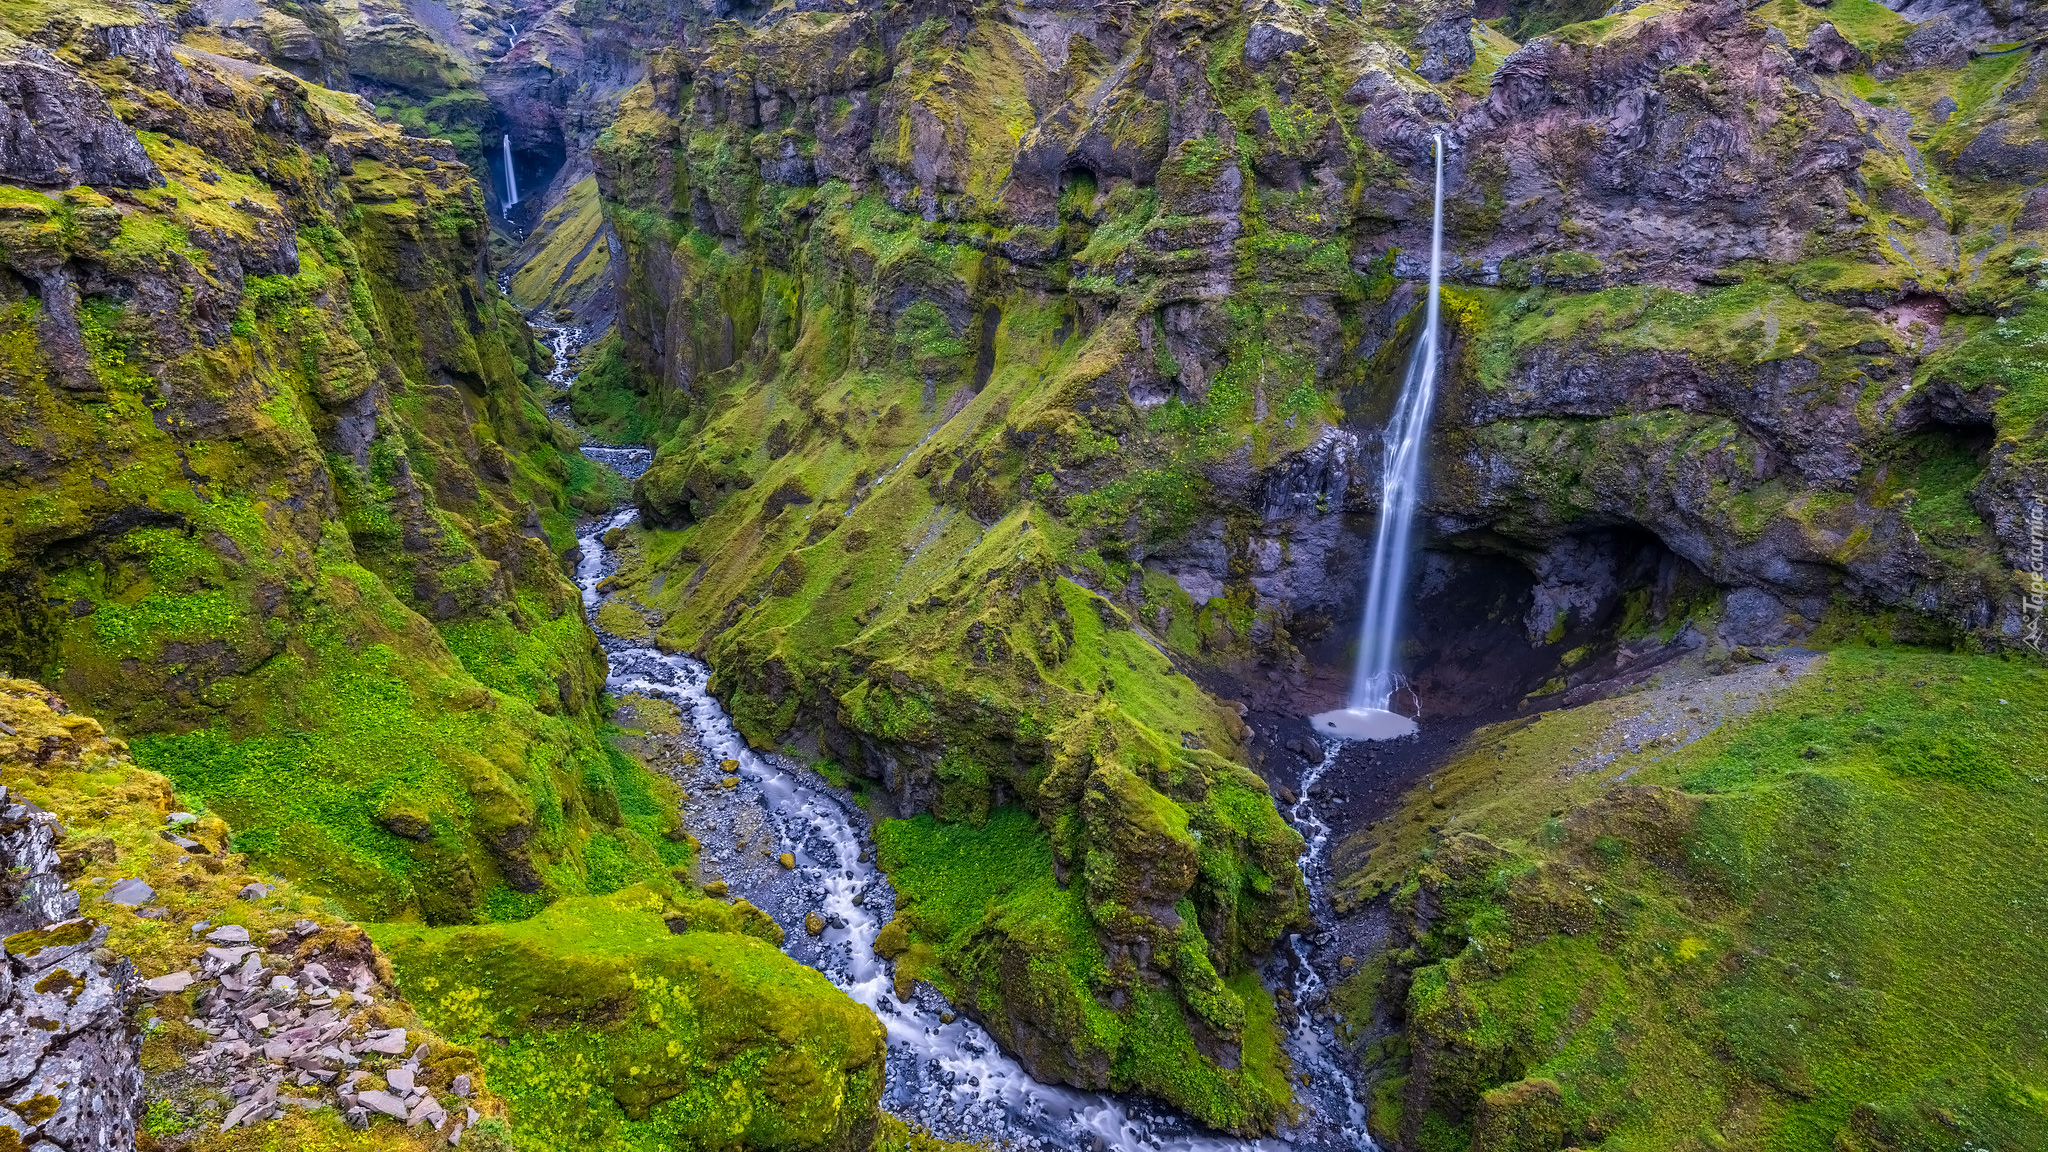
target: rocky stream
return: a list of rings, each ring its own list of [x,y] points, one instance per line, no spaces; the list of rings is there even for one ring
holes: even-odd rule
[[[576,575],[588,617],[608,656],[610,693],[666,701],[678,710],[685,752],[670,770],[685,794],[685,824],[703,846],[702,873],[771,915],[786,933],[786,951],[875,1012],[887,1031],[889,1055],[884,1107],[945,1137],[998,1142],[1024,1149],[1343,1152],[1376,1147],[1366,1132],[1365,1111],[1325,1010],[1325,975],[1338,961],[1325,934],[1291,934],[1262,974],[1296,1009],[1287,1044],[1299,1079],[1302,1116],[1278,1138],[1243,1140],[1210,1132],[1156,1103],[1037,1082],[980,1027],[920,980],[909,999],[898,999],[889,966],[874,953],[875,936],[893,914],[895,894],[876,863],[868,815],[850,794],[787,755],[757,752],[741,737],[707,686],[711,672],[700,660],[611,635],[597,624],[597,610],[609,594],[603,585],[620,563],[606,536],[639,520],[631,506],[583,525]],[[1299,798],[1286,812],[1307,843],[1299,864],[1311,883],[1319,923],[1330,922],[1325,855],[1330,833],[1310,797],[1321,774],[1335,763],[1342,741],[1331,741],[1322,760],[1302,775]],[[584,455],[630,479],[645,471],[653,452],[644,448],[585,443]],[[561,383],[583,337],[576,328],[547,329]]]

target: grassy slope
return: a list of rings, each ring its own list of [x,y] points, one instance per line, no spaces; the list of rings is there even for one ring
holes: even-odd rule
[[[1627,698],[1483,731],[1398,814],[1347,849],[1372,858],[1347,879],[1356,895],[1386,887],[1399,909],[1439,900],[1441,910],[1410,950],[1382,958],[1348,990],[1360,1010],[1384,971],[1408,1030],[1382,1050],[1392,1074],[1379,1085],[1375,1127],[1424,1149],[1455,1148],[1546,1113],[1524,1081],[1551,1080],[1559,1090],[1554,1129],[1569,1142],[1615,1149],[2022,1149],[2048,1139],[2040,989],[2048,972],[2040,912],[2048,893],[2035,868],[2048,827],[2048,745],[2035,719],[2048,704],[2048,674],[2028,661],[1899,649],[1842,648],[1759,711],[1686,748],[1628,755],[1594,777],[1560,778],[1556,766],[1632,710]]]
[[[532,235],[541,242],[536,246],[529,242],[530,256],[518,268],[510,284],[510,297],[524,309],[576,309],[587,301],[609,272],[610,250],[601,233],[604,218],[594,175],[571,187],[534,227]]]
[[[331,949],[352,956],[362,944],[362,931],[334,914],[332,906],[305,888],[256,871],[242,854],[189,855],[160,837],[167,814],[200,807],[201,818],[183,829],[186,836],[216,846],[232,837],[229,824],[177,792],[166,777],[137,766],[120,740],[106,738],[97,721],[53,708],[54,697],[32,681],[0,680],[0,716],[17,734],[0,737],[0,785],[57,816],[67,835],[59,847],[80,869],[81,913],[108,927],[107,949],[134,959],[141,980],[195,967],[208,944],[189,930],[199,921],[245,926],[254,941],[305,918],[321,926],[300,944],[300,957]],[[145,1028],[140,1060],[145,1074],[144,1148],[234,1152],[262,1148],[422,1150],[446,1146],[437,1134],[382,1121],[361,1134],[347,1128],[336,1109],[291,1110],[286,1119],[221,1135],[217,1123],[235,1101],[227,1092],[179,1075],[211,1038],[185,1024],[199,988],[133,1005],[136,1026]],[[425,1082],[445,1096],[455,1075],[471,1074],[477,1089],[471,1104],[486,1116],[501,1119],[505,1108],[471,1049],[450,1045],[416,1015],[411,1005],[381,987],[365,1018],[367,1028],[406,1027],[411,1047],[425,1042],[435,1051]],[[142,879],[157,893],[146,910],[167,912],[166,918],[149,918],[100,898],[116,876]],[[239,890],[262,879],[273,889],[259,900],[238,899]],[[344,992],[334,1006],[348,1020],[356,998]],[[365,1070],[378,1072],[398,1059],[372,1056]],[[48,739],[56,748],[38,757]]]

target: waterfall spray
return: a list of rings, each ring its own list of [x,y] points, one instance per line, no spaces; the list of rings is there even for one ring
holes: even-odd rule
[[[503,156],[508,197],[504,206],[509,215],[509,208],[517,205],[520,199],[514,169],[512,148],[508,132],[502,136]]]
[[[1439,310],[1443,206],[1443,147],[1440,133],[1435,138],[1435,181],[1429,280],[1424,325],[1410,358],[1395,413],[1384,434],[1381,505],[1361,627],[1357,663],[1347,707],[1312,717],[1312,725],[1321,733],[1357,739],[1387,739],[1415,732],[1416,722],[1389,709],[1399,681],[1396,650],[1408,576],[1412,529],[1421,484],[1421,458],[1434,396],[1439,356]]]

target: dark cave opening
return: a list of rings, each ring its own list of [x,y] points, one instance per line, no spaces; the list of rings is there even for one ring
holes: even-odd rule
[[[1590,527],[1534,547],[1483,532],[1431,539],[1418,557],[1402,647],[1422,726],[1417,737],[1383,744],[1347,744],[1325,782],[1324,817],[1340,837],[1392,810],[1403,792],[1445,760],[1476,727],[1601,697],[1639,681],[1702,641],[1683,624],[1693,610],[1714,601],[1720,590],[1652,533],[1633,526]],[[1324,750],[1306,721],[1313,712],[1343,705],[1355,659],[1362,587],[1339,612],[1297,620],[1293,637],[1307,664],[1292,692],[1254,691],[1248,699],[1253,762],[1270,782],[1290,791]]]
[[[522,228],[529,227],[538,220],[541,203],[550,184],[566,162],[565,146],[559,138],[551,139],[538,146],[522,146],[515,135],[511,140],[512,173],[516,180],[519,197],[517,205],[507,205],[508,186],[505,173],[506,135],[501,131],[497,138],[497,147],[486,149],[486,165],[490,178],[490,194],[487,200],[495,215]]]

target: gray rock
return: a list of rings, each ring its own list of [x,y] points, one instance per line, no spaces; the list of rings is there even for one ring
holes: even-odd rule
[[[369,1115],[367,1110],[360,1106],[349,1106],[343,1112],[343,1121],[349,1128],[360,1131],[369,1128]]]
[[[239,925],[224,925],[207,934],[206,939],[218,945],[234,945],[247,944],[251,939],[246,927]]]
[[[66,188],[81,184],[123,187],[155,187],[165,182],[133,131],[117,117],[101,93],[40,46],[29,45],[16,48],[11,59],[0,60],[0,180],[46,188]]]
[[[1898,67],[1903,72],[1935,67],[1950,68],[1959,67],[1969,60],[1970,39],[1961,27],[1950,16],[1942,15],[1920,25],[1906,37]]]
[[[101,958],[107,929],[91,920],[70,918],[78,897],[63,887],[55,848],[62,834],[53,817],[30,804],[13,804],[0,813],[0,873],[20,897],[0,918],[11,938],[5,960],[0,962],[0,1081],[12,1101],[44,1096],[56,1101],[33,1122],[0,1108],[0,1125],[11,1129],[23,1146],[72,1152],[130,1152],[141,1103],[140,1036],[129,1029],[125,1011],[132,971],[124,960],[107,964]]]
[[[1729,593],[1724,603],[1722,617],[1717,634],[1722,643],[1732,646],[1767,646],[1781,644],[1802,634],[1805,630],[1802,622],[1794,618],[1784,602],[1758,588],[1739,588]]]
[[[451,1089],[455,1096],[465,1099],[469,1097],[471,1090],[471,1081],[469,1075],[461,1074],[454,1078]]]
[[[406,1119],[408,1112],[403,1099],[390,1093],[378,1090],[369,1090],[356,1094],[359,1105],[372,1111],[390,1116],[401,1121]]]
[[[387,1083],[393,1091],[402,1094],[410,1094],[415,1086],[415,1073],[410,1067],[401,1066],[390,1069],[386,1074]]]
[[[108,902],[126,906],[137,906],[147,903],[155,898],[155,890],[141,879],[127,878],[116,881],[104,894],[102,898]]]
[[[426,1122],[437,1129],[446,1118],[446,1113],[431,1094],[422,1096],[411,1108],[406,1118],[406,1123],[411,1126]]]
[[[1423,59],[1415,68],[1416,73],[1435,83],[1440,83],[1467,70],[1476,58],[1471,36],[1472,5],[1452,5],[1453,10],[1444,13],[1424,26],[1415,37],[1414,45],[1423,51]]]
[[[74,918],[38,927],[8,936],[7,955],[17,975],[32,975],[63,964],[74,956],[96,950],[106,941],[107,929],[88,918]]]
[[[255,951],[253,946],[208,947],[203,954],[204,961],[217,970],[225,970],[242,962],[245,957]]]
[[[197,818],[193,813],[180,811],[171,813],[166,819],[168,823],[174,826],[179,826],[196,822]]]
[[[149,992],[158,995],[167,995],[182,991],[194,983],[194,976],[188,971],[179,971],[150,979],[144,982],[142,987]]]
[[[1311,40],[1304,32],[1289,26],[1261,19],[1253,24],[1247,35],[1243,51],[1246,65],[1255,70],[1261,69],[1283,55],[1300,50],[1310,44]]]
[[[1814,71],[1828,73],[1851,71],[1862,66],[1865,61],[1864,53],[1841,35],[1832,23],[1822,23],[1809,34],[1806,46],[1800,53],[1801,61]]]
[[[270,885],[260,882],[252,882],[238,891],[238,898],[247,901],[253,901],[261,899],[269,895],[273,890]]]
[[[405,1029],[393,1029],[386,1031],[372,1033],[361,1045],[362,1051],[391,1055],[396,1055],[405,1051],[407,1035]]]

